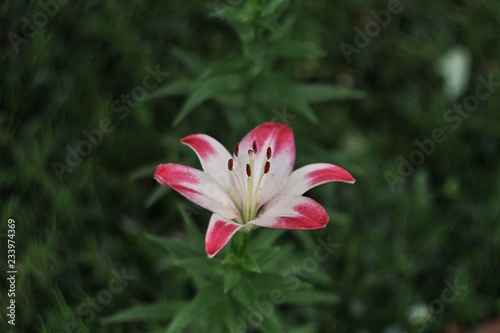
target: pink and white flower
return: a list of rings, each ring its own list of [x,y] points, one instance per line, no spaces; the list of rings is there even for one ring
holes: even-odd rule
[[[194,150],[200,160],[203,171],[187,166],[169,163],[158,165],[154,178],[162,185],[169,186],[191,201],[213,212],[206,235],[205,244],[208,257],[212,258],[224,247],[237,231],[249,231],[257,227],[296,229],[308,230],[326,227],[329,217],[324,208],[317,202],[310,198],[301,195],[308,190],[324,183],[336,181],[354,183],[354,178],[345,170],[335,165],[323,163],[307,165],[292,172],[295,160],[295,144],[292,129],[284,124],[268,122],[256,127],[234,146],[234,151],[232,155],[216,140],[208,135],[194,134],[184,138],[180,141]]]

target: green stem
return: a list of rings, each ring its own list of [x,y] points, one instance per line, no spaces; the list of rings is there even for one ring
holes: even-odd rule
[[[250,236],[250,233],[246,232],[237,232],[233,237],[231,241],[230,254],[228,255],[232,255],[231,254],[240,259],[243,259],[246,253],[248,246],[248,240]]]

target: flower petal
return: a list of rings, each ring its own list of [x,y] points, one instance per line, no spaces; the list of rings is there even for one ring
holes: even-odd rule
[[[215,139],[207,135],[201,134],[193,134],[181,139],[182,143],[190,147],[197,155],[204,171],[214,179],[229,193],[231,198],[239,206],[241,202],[241,197],[232,179],[233,173],[228,168],[228,162],[232,157],[225,147]]]
[[[298,169],[293,172],[287,185],[280,194],[279,196],[299,196],[306,192],[310,189],[328,182],[340,181],[341,182],[354,183],[355,181],[351,174],[342,168],[335,165],[324,163],[317,163],[315,164],[310,164]]]
[[[324,208],[318,203],[312,199],[301,196],[295,197],[285,197],[274,205],[268,208],[260,214],[258,218],[248,223],[254,225],[271,228],[296,229],[301,229],[305,230],[316,229],[325,227],[328,222],[329,218]]]
[[[239,214],[237,209],[234,203],[224,189],[211,177],[207,174],[199,170],[187,166],[176,164],[162,164],[157,167],[154,177],[160,184],[170,187],[178,192],[189,200],[213,212],[230,219],[236,218]]]
[[[270,165],[269,172],[265,174],[259,184],[259,177],[255,178],[253,193],[257,194],[256,204],[257,208],[264,204],[280,191],[287,183],[295,162],[295,145],[293,133],[290,127],[281,123],[268,122],[257,127],[248,133],[239,144],[239,160],[241,165],[240,170],[242,179],[246,179],[246,164],[249,163],[248,150],[253,149],[253,143],[256,143],[257,152],[255,156],[254,170],[251,172],[259,176],[264,173],[265,166],[268,159],[268,148],[270,148],[270,156],[269,161]]]
[[[224,218],[216,214],[213,214],[210,220],[206,235],[205,242],[206,251],[209,258],[214,257],[228,242],[235,233],[239,230],[245,226],[234,222]]]

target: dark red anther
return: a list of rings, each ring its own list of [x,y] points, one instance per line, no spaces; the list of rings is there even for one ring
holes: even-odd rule
[[[266,161],[264,169],[264,174],[267,174],[269,172],[270,168],[270,162],[268,161]]]
[[[246,172],[248,177],[252,176],[251,175],[251,168],[249,164],[246,164]]]
[[[233,159],[229,159],[228,162],[228,167],[229,171],[232,171],[233,169]]]
[[[257,154],[257,147],[256,142],[254,139],[252,147],[255,154],[256,152]]]
[[[237,141],[234,146],[234,153],[237,158],[238,156],[239,148],[239,144]]]
[[[271,147],[268,147],[267,150],[267,157],[268,161],[270,159],[272,155],[272,151]]]

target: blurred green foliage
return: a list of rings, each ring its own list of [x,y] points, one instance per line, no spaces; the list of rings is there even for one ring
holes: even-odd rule
[[[297,167],[314,162],[335,163],[349,170],[357,180],[356,185],[327,184],[307,194],[323,204],[332,218],[326,229],[307,233],[258,230],[256,236],[276,238],[278,244],[292,253],[278,264],[285,270],[311,255],[318,237],[330,235],[340,248],[304,283],[311,283],[328,295],[341,297],[334,305],[280,305],[278,318],[288,331],[315,332],[388,332],[441,331],[452,321],[467,328],[500,315],[500,223],[500,124],[498,87],[455,127],[442,116],[474,94],[480,76],[500,82],[499,44],[500,5],[493,0],[436,2],[401,1],[402,11],[347,60],[340,43],[356,46],[356,30],[375,20],[370,11],[387,10],[390,1],[145,1],[7,1],[0,3],[0,150],[1,218],[0,237],[2,278],[5,272],[7,219],[16,220],[16,327],[9,326],[3,309],[0,328],[12,332],[67,332],[78,326],[81,332],[143,332],[165,327],[173,318],[161,314],[183,307],[196,290],[184,269],[165,264],[177,258],[146,237],[145,233],[182,240],[187,238],[186,217],[204,231],[210,214],[191,205],[177,194],[160,186],[151,178],[157,164],[167,161],[197,166],[196,156],[177,141],[192,133],[207,133],[229,147],[253,127],[265,121],[282,121],[293,127],[297,145]],[[439,57],[456,44],[466,46],[472,58],[469,86],[456,101],[448,101],[442,93],[443,80],[435,66]],[[386,176],[388,172],[401,177],[398,157],[408,160],[417,147],[415,140],[431,139],[434,128],[442,128],[447,137],[425,160],[391,189]],[[106,304],[94,309],[91,304],[123,269],[133,278]],[[440,312],[425,318],[425,313],[455,280],[466,285]],[[112,316],[138,306],[152,306],[141,315],[119,323],[111,323]],[[261,17],[240,17],[251,4],[276,7]],[[144,78],[157,69],[166,74],[155,90],[146,89]],[[7,307],[7,280],[1,279],[0,309]],[[102,131],[88,147],[84,132]],[[248,19],[260,28],[250,32],[239,23]],[[186,204],[184,217],[178,203]]]

